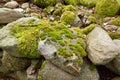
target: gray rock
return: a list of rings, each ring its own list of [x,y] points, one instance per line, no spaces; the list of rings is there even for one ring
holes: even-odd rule
[[[11,71],[17,71],[22,70],[26,68],[30,65],[30,60],[28,59],[23,58],[25,59],[22,58],[17,58],[10,55],[5,51],[4,52],[2,59],[2,65],[0,67],[0,72],[5,73],[7,73]]]
[[[24,16],[22,13],[14,11],[14,10],[6,8],[0,8],[0,24],[6,24],[14,21]]]
[[[117,48],[113,41],[112,40],[109,36],[102,28],[98,27],[96,27],[92,32],[88,34],[87,39],[88,37],[87,44],[88,48],[87,46],[88,55],[89,59],[95,64],[99,65],[103,65],[108,63],[115,58],[118,54]]]
[[[72,25],[72,26],[79,27],[83,26],[83,24],[80,18],[77,16],[74,21]]]
[[[118,48],[118,56],[116,56],[114,60],[113,60],[105,66],[114,72],[120,75],[120,40],[113,40],[113,41],[116,45]]]
[[[79,80],[79,78],[72,75],[68,73],[67,73],[53,65],[54,64],[48,63],[47,63],[43,69],[39,71],[39,77],[42,77],[42,80]]]
[[[24,9],[29,8],[29,3],[24,3],[21,5],[21,9],[22,8]]]
[[[86,61],[82,67],[80,74],[78,76],[72,75],[62,70],[49,62],[45,64],[44,63],[44,68],[40,69],[39,72],[39,77],[43,78],[41,79],[44,80],[99,80],[99,75],[96,69],[91,63],[87,62],[86,64]],[[92,69],[91,67],[92,65]]]
[[[31,21],[34,21],[36,23],[38,20],[39,22],[39,19],[34,17],[29,17],[27,18],[22,18],[18,20],[8,24],[9,25],[4,26],[1,30],[0,28],[0,35],[1,33],[0,38],[0,48],[1,48],[11,55],[17,57],[26,57],[24,55],[20,53],[17,47],[18,44],[17,39],[16,37],[12,36],[10,31],[9,28],[19,23],[20,24],[26,24]]]
[[[4,5],[5,7],[13,9],[14,8],[18,7],[20,5],[15,1],[11,1],[9,2],[8,2]]]

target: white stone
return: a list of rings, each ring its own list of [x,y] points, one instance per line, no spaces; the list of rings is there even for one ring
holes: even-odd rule
[[[87,42],[87,46],[88,56],[89,58],[93,63],[98,65],[102,65],[106,64],[115,58],[118,54],[117,48],[113,41],[112,40],[107,33],[108,32],[105,32],[102,28],[98,27],[96,27],[92,32],[88,34],[87,39],[88,39]]]

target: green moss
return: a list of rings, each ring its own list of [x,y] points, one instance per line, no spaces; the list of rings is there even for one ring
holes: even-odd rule
[[[48,6],[52,6],[56,4],[56,0],[34,0],[34,3],[39,6],[43,8]]]
[[[119,5],[117,1],[115,0],[100,0],[97,4],[95,10],[96,15],[102,17],[110,16],[114,16],[118,13],[119,9]]]
[[[43,61],[40,69],[40,70],[44,69],[44,68],[48,62],[47,60]]]
[[[62,15],[60,19],[60,21],[68,25],[71,25],[74,21],[76,17],[75,13],[74,13],[70,11],[65,11]]]
[[[91,21],[91,23],[96,23],[96,18],[94,16],[90,15],[88,18],[89,21]]]
[[[69,11],[76,12],[76,7],[75,7],[72,5],[69,5],[65,6],[63,10],[62,11],[62,12]]]
[[[91,8],[95,6],[98,1],[96,0],[77,0],[80,2],[78,3],[89,8]]]
[[[108,32],[108,33],[112,39],[120,39],[120,32]]]
[[[91,71],[95,71],[96,70],[96,66],[94,64],[90,64],[89,67],[89,68]]]
[[[119,17],[117,18],[116,18],[110,21],[110,23],[111,25],[120,26],[120,17]]]
[[[77,42],[80,46],[81,45],[82,48],[85,49],[86,45],[84,41],[82,39],[78,39]]]
[[[90,25],[82,29],[81,30],[82,33],[87,34],[91,32],[96,26],[96,24],[90,24]]]
[[[75,5],[73,6],[77,5],[77,0],[62,0],[66,3],[64,4],[71,5]]]
[[[60,7],[56,9],[53,13],[54,16],[61,15],[62,13],[62,7]]]

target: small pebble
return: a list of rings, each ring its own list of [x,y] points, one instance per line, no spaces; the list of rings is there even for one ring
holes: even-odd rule
[[[4,6],[5,7],[13,9],[14,8],[16,8],[20,5],[15,1],[9,1],[11,2],[7,2]]]

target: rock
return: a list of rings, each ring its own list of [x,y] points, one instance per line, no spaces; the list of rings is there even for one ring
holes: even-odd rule
[[[14,8],[18,7],[20,5],[15,1],[11,1],[9,2],[8,2],[4,5],[5,7],[13,9]]]
[[[27,3],[23,3],[21,6],[21,8],[25,9],[30,7],[29,4],[30,3],[25,2]]]
[[[0,17],[1,15],[0,20],[0,24],[6,24],[14,21],[24,16],[23,14],[15,11],[11,9],[5,8],[0,8]]]
[[[96,66],[94,66],[90,63],[89,62],[85,62],[83,66],[82,67],[80,74],[78,76],[72,75],[66,72],[65,72],[59,68],[49,62],[45,62],[47,63],[44,63],[42,67],[39,71],[39,77],[43,79],[41,80],[99,80],[99,75],[95,67]]]
[[[42,80],[79,80],[79,78],[72,75],[68,73],[67,73],[53,65],[54,64],[48,63],[47,63],[43,69],[39,71],[39,79],[42,78]]]
[[[118,26],[110,25],[105,25],[104,28],[106,31],[116,31],[118,28]]]
[[[94,65],[91,63],[86,59],[85,61],[84,59],[84,63],[81,69],[80,75],[80,79],[78,80],[100,80],[100,77],[95,65]]]
[[[0,48],[1,48],[11,55],[17,57],[29,57],[30,58],[29,54],[31,53],[26,53],[24,54],[20,52],[22,51],[18,50],[17,44],[18,46],[18,42],[16,37],[12,35],[11,36],[11,31],[9,30],[11,26],[12,27],[19,23],[20,24],[24,24],[24,25],[29,23],[29,22],[33,21],[33,23],[35,23],[39,21],[39,19],[34,17],[28,17],[26,18],[22,18],[18,20],[8,24],[9,25],[4,26],[1,30],[0,28],[0,35],[1,33],[0,38]],[[35,55],[39,55],[40,56],[39,54],[35,54],[34,52]],[[33,56],[34,55],[30,56],[33,57]]]
[[[107,17],[114,16],[118,13],[119,9],[119,5],[117,1],[118,0],[103,0],[99,1],[96,5],[95,12],[95,15],[96,13],[99,18],[102,17]],[[106,8],[106,6],[107,6],[107,7]]]
[[[16,8],[12,10],[22,13],[25,11],[21,8]]]
[[[120,80],[120,77],[116,77],[111,80]]]
[[[2,65],[0,67],[0,72],[5,73],[7,73],[11,71],[17,71],[22,70],[26,68],[30,65],[30,60],[29,59],[17,58],[10,55],[6,52],[4,51],[3,57],[2,60]]]
[[[102,28],[98,27],[97,27],[95,28],[94,28],[92,32],[88,34],[87,39],[87,47],[88,45],[87,50],[89,59],[95,64],[100,65],[104,65],[111,61],[112,60],[118,55],[118,51],[116,46],[112,40],[109,36]]]
[[[116,73],[120,75],[120,40],[116,40],[118,39],[112,41],[116,44],[116,45],[118,49],[118,55],[119,56],[115,57],[115,59],[111,61],[111,62],[106,65],[109,69]]]

